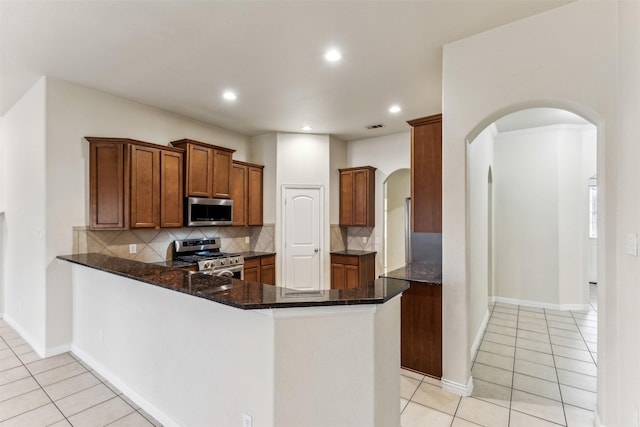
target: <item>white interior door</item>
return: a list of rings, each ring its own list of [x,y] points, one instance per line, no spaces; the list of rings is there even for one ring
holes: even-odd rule
[[[322,244],[323,196],[322,187],[312,186],[283,186],[283,238],[282,287],[303,291],[318,291],[323,289],[323,255]]]

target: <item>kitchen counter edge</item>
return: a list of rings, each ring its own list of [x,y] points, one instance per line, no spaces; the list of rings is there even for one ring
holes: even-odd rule
[[[387,273],[380,275],[381,278],[396,279],[404,280],[412,282],[435,286],[442,286],[442,265],[440,264],[420,262],[412,262],[414,263],[409,263],[402,267],[391,271]]]
[[[328,289],[311,293],[295,292],[289,295],[285,288],[242,280],[189,272],[182,269],[94,253],[88,254],[62,255],[57,257],[58,259],[175,291],[245,310],[323,306],[382,304],[408,289],[408,282],[391,278],[381,278],[360,287],[352,289]]]

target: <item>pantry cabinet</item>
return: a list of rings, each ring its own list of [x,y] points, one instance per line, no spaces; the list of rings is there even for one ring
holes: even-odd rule
[[[339,226],[375,227],[375,172],[376,168],[369,166],[351,168],[339,169],[340,177],[339,218]]]
[[[258,226],[263,224],[263,170],[264,166],[245,162],[233,161],[232,165],[231,182],[231,197],[234,202],[233,225],[242,226]]]
[[[436,233],[442,233],[442,115],[438,114],[413,120],[407,122],[411,127],[411,228],[413,232]]]
[[[184,185],[184,191],[185,197],[226,198],[231,198],[232,157],[235,150],[189,139],[184,139],[171,142],[172,146],[181,148],[185,150],[184,163],[185,176]]]
[[[182,163],[183,149],[159,145],[131,139],[120,138],[86,137],[90,145],[90,184],[90,228],[109,230],[140,228],[181,227],[183,222]]]

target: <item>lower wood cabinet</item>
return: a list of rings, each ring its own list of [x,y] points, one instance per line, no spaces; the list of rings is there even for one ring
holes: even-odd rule
[[[360,254],[331,254],[331,289],[344,289],[355,288],[370,281],[375,280],[375,252],[369,252]]]
[[[415,282],[411,282],[409,289],[402,294],[401,303],[401,366],[405,368],[440,378],[442,374],[442,287]]]
[[[246,259],[245,258],[243,274],[243,280],[272,285],[275,285],[275,255],[266,255],[268,256],[257,257]]]

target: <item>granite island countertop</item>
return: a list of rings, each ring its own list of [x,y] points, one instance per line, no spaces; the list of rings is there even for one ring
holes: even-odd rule
[[[331,251],[330,254],[331,255],[356,256],[357,257],[366,256],[372,254],[376,254],[376,252],[374,251],[352,250],[340,250],[338,251]]]
[[[360,287],[351,289],[330,289],[312,292],[304,292],[258,283],[225,277],[219,277],[153,263],[146,263],[94,253],[58,256],[58,259],[153,285],[207,299],[219,303],[242,309],[263,309],[297,307],[373,304],[381,304],[400,294],[408,288],[407,281],[391,278],[381,278]]]
[[[442,286],[442,265],[440,264],[420,262],[413,262],[402,267],[391,271],[385,274],[380,275],[381,278],[406,280],[412,282],[422,283],[427,285]]]

